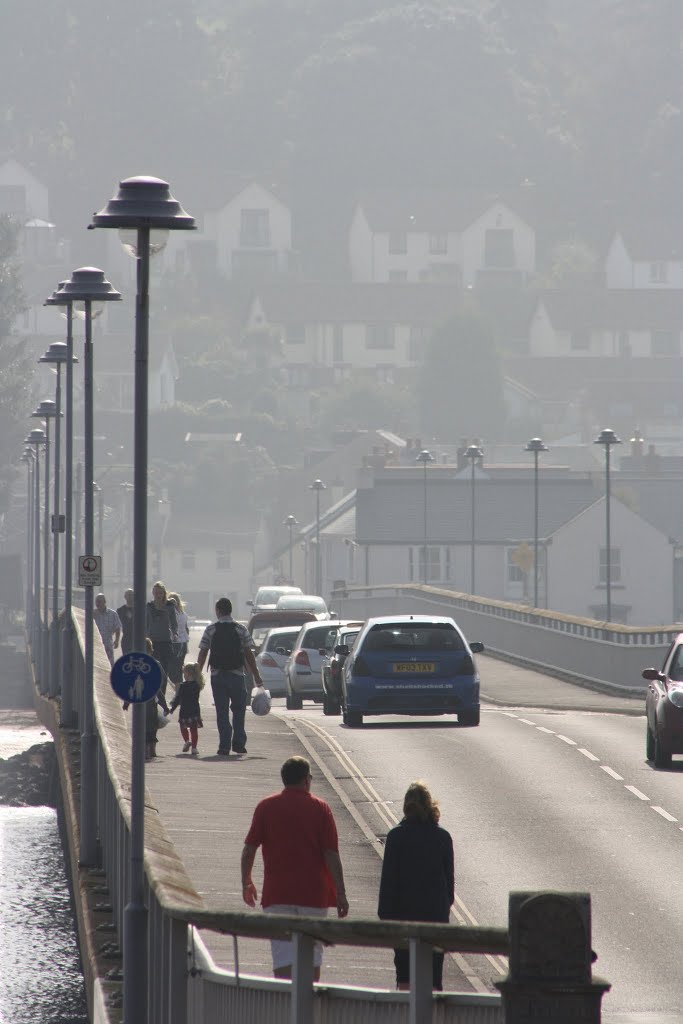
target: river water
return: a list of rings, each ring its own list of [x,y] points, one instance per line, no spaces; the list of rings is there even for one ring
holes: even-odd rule
[[[0,1024],[88,1024],[83,976],[81,972],[73,911],[68,885],[56,811],[49,807],[16,808],[0,805]],[[6,758],[50,739],[32,713],[2,711],[0,715],[0,758]]]

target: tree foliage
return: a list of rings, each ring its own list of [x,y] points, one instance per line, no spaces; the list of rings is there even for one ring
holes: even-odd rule
[[[32,366],[25,350],[25,343],[17,338],[12,331],[15,318],[26,308],[21,283],[21,268],[17,253],[18,227],[8,216],[0,216],[0,511],[4,511],[8,502],[9,487],[21,449],[21,440],[25,433],[31,393]]]

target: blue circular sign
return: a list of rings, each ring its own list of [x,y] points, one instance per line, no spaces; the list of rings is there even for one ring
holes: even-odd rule
[[[128,652],[117,659],[112,667],[110,675],[111,684],[114,691],[122,700],[131,703],[144,703],[154,698],[161,685],[162,673],[161,666],[150,654],[138,652]]]

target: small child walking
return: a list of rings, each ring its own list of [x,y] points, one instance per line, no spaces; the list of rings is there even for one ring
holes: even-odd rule
[[[199,699],[199,695],[204,686],[204,679],[198,663],[186,663],[183,667],[183,680],[174,699],[170,704],[169,713],[172,713],[179,705],[179,725],[184,744],[182,749],[185,754],[190,750],[192,755],[198,755],[198,729],[203,727]]]

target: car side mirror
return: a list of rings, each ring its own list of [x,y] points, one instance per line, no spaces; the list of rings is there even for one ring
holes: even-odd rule
[[[642,671],[642,678],[649,680],[662,680],[664,677],[662,673],[658,670],[653,668],[649,668]]]
[[[253,600],[250,599],[246,601],[246,605],[252,607],[253,607],[254,603]]]
[[[348,656],[350,652],[350,647],[346,644],[340,644],[335,646],[334,652],[339,655]]]
[[[484,651],[484,642],[474,641],[469,644],[472,653],[480,653]]]
[[[338,619],[338,613],[336,612],[330,612],[329,614],[329,618],[332,619]]]

